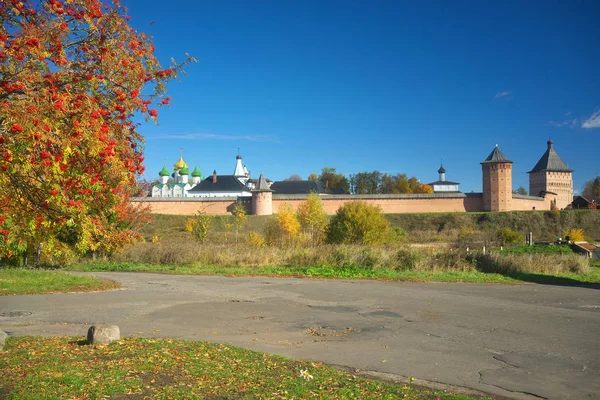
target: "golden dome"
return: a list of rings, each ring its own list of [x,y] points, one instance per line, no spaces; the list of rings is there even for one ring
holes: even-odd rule
[[[174,165],[174,170],[178,171],[185,167],[187,167],[187,165],[184,161],[182,157],[181,155],[179,161],[177,161]]]

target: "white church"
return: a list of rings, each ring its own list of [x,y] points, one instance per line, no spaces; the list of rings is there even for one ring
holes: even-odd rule
[[[250,174],[247,168],[242,162],[242,157],[238,154],[236,157],[236,162],[233,175],[217,175],[216,171],[210,176],[202,180],[202,175],[197,166],[191,174],[192,179],[190,183],[189,178],[190,172],[188,166],[180,153],[180,158],[174,165],[172,174],[167,170],[165,165],[159,173],[160,182],[153,185],[151,191],[150,197],[252,197],[252,191],[256,184],[255,180],[250,179]],[[273,182],[267,179],[268,184]]]

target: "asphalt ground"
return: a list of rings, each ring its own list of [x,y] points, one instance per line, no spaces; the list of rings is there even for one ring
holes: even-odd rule
[[[125,289],[106,292],[13,296],[0,297],[0,327],[10,335],[63,335],[84,336],[90,325],[100,323],[117,324],[123,336],[163,337],[220,342],[295,358],[320,361],[361,374],[401,381],[413,376],[418,384],[474,393],[481,392],[511,398],[600,399],[600,286],[581,287],[531,284],[412,283],[359,280],[337,280],[248,277],[219,277],[126,273],[93,273],[92,275],[121,282]]]

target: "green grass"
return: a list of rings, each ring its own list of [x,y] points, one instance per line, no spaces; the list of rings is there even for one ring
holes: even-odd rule
[[[353,279],[371,279],[395,281],[424,282],[458,282],[481,283],[519,283],[528,282],[552,284],[575,284],[600,283],[600,265],[591,267],[589,274],[580,274],[570,273],[551,275],[528,273],[518,273],[507,275],[496,273],[486,273],[478,271],[397,271],[385,269],[372,269],[353,266],[343,267],[306,267],[272,266],[250,267],[232,266],[228,267],[218,266],[186,266],[158,265],[139,263],[94,263],[68,267],[72,270],[94,272],[121,271],[153,272],[160,273],[192,275],[258,276],[293,277],[324,278]]]
[[[467,396],[436,392],[409,384],[401,385],[357,377],[319,363],[293,360],[225,345],[183,340],[126,338],[106,346],[85,346],[79,338],[12,337],[7,340],[5,351],[0,353],[0,397],[10,399],[111,398],[115,399],[136,398],[166,399],[207,398],[251,399],[258,398],[281,398],[302,399],[311,398],[436,399],[473,399]],[[314,379],[306,380],[300,376],[300,370],[307,370]]]
[[[566,245],[556,246],[558,245],[538,245],[532,246],[522,245],[500,251],[500,253],[505,254],[529,254],[533,253],[538,254],[572,254],[574,253],[570,246]]]
[[[0,268],[0,295],[44,294],[47,293],[70,292],[82,292],[113,289],[120,287],[116,282],[89,277],[73,275],[58,271],[34,270],[15,268]]]

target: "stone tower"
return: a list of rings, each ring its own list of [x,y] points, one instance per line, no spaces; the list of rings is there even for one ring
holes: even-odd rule
[[[573,189],[572,172],[558,155],[554,149],[552,139],[547,142],[548,147],[546,151],[531,171],[529,171],[529,191],[531,196],[543,196],[544,191],[557,194],[556,203],[557,208],[562,209],[566,208],[573,201]]]
[[[252,215],[272,215],[272,191],[263,175],[261,174],[257,182],[254,190],[252,190]]]
[[[483,183],[483,205],[484,211],[508,211],[512,209],[512,161],[508,160],[496,145],[494,149],[486,159],[481,163],[482,167]]]

